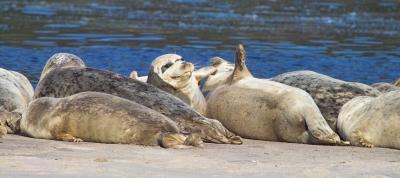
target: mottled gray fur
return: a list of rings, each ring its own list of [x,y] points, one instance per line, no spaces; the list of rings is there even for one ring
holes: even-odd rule
[[[219,122],[213,119],[206,118],[195,111],[189,106],[176,97],[161,90],[151,85],[108,71],[99,70],[90,68],[71,67],[69,68],[61,68],[55,69],[47,74],[39,83],[35,92],[35,98],[44,97],[66,97],[80,92],[89,91],[93,91],[106,93],[118,96],[138,103],[157,111],[175,121],[182,132],[193,132],[200,131],[202,138],[206,141],[220,143],[232,143],[241,144],[241,139],[229,131]]]

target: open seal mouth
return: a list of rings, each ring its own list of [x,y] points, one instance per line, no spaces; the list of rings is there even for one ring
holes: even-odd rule
[[[176,76],[171,76],[172,79],[176,79],[181,77],[190,76],[192,75],[193,71],[186,71],[188,72],[184,72],[182,75]]]

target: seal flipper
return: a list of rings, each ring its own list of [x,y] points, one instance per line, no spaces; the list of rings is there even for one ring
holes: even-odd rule
[[[12,134],[16,134],[20,133],[20,121],[22,117],[22,115],[18,112],[10,112],[2,108],[0,108],[0,127],[4,127],[6,129],[6,133]]]
[[[188,136],[187,137],[182,134],[178,133],[164,133],[166,134],[161,134],[160,137],[159,143],[161,147],[166,148],[182,149],[191,148],[194,146],[198,147],[202,147],[203,145],[203,143],[200,136],[196,134],[191,134]]]
[[[360,146],[365,147],[372,148],[375,146],[369,142],[364,136],[363,138],[363,135],[361,131],[356,131],[354,132],[353,132],[351,137],[353,138],[350,140],[354,140],[355,141],[351,144],[357,145],[355,146]]]
[[[0,121],[0,138],[1,138],[7,134],[7,130],[5,126],[4,127]]]
[[[235,67],[233,72],[229,77],[227,81],[228,84],[231,84],[244,78],[248,77],[252,77],[252,75],[249,71],[245,63],[245,50],[243,46],[244,45],[239,44],[236,50],[235,57]]]
[[[194,77],[198,84],[202,79],[206,78],[216,72],[217,72],[217,69],[216,68],[212,66],[207,66],[209,67],[204,67],[199,69],[199,70],[193,72]]]
[[[55,137],[56,140],[58,140],[70,142],[83,142],[83,140],[79,138],[75,137],[70,134],[66,133],[59,133],[61,134],[57,134]]]

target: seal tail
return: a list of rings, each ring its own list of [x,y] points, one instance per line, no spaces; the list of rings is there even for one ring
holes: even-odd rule
[[[202,139],[201,138],[199,134],[195,134],[193,133],[188,136],[178,133],[168,133],[166,134],[162,134],[160,141],[160,146],[164,148],[184,149],[188,148],[197,147],[202,147],[203,145]]]
[[[245,50],[242,44],[239,44],[237,48],[236,47],[235,60],[235,67],[233,72],[229,77],[227,81],[227,82],[231,84],[242,79],[246,77],[252,77],[252,75],[248,69],[245,63]]]

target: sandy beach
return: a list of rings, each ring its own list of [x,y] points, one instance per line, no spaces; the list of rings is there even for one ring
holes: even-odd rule
[[[140,177],[400,177],[400,150],[381,148],[369,148],[310,145],[249,140],[244,140],[244,145],[206,144],[204,148],[198,148],[179,150],[131,145],[87,143],[73,143],[49,140],[35,139],[13,135],[8,135],[0,140],[0,177]]]

